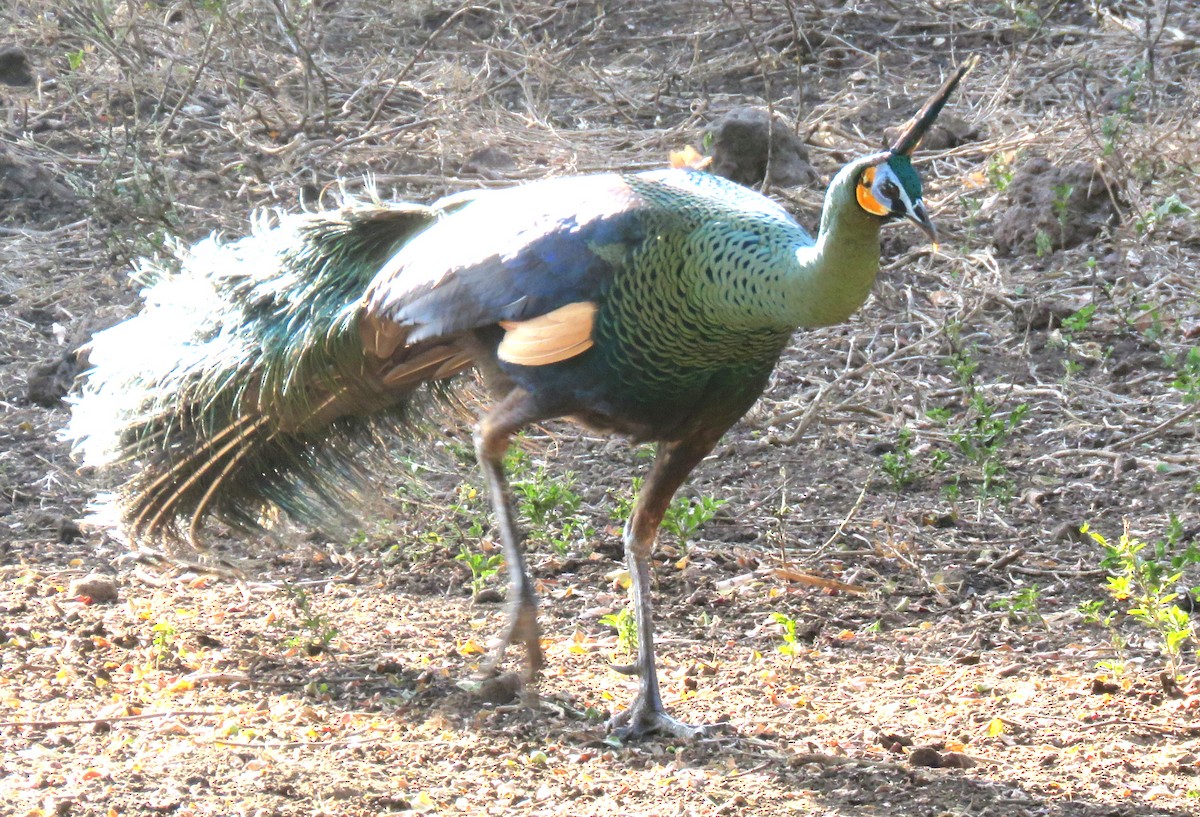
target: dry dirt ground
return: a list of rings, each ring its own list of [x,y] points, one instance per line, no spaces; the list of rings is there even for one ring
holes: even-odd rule
[[[1200,584],[1192,541],[1200,533],[1199,322],[1200,5],[1190,2],[873,2],[441,0],[7,0],[0,14],[0,814],[19,815],[371,815],[406,810],[449,814],[1200,815],[1200,684],[1188,602],[1152,608],[1170,589]],[[608,667],[628,659],[610,618],[624,608],[618,531],[631,477],[646,465],[645,452],[554,424],[525,437],[517,467],[529,510],[545,510],[528,543],[543,602],[549,669],[526,706],[503,684],[473,684],[482,651],[503,622],[501,574],[480,577],[477,600],[464,552],[481,561],[496,553],[462,428],[447,425],[436,456],[398,454],[353,529],[214,539],[212,552],[166,559],[82,524],[87,502],[112,479],[78,472],[59,437],[79,343],[136,308],[129,261],[220,228],[237,234],[254,208],[330,205],[340,189],[413,199],[559,174],[656,166],[732,108],[767,103],[796,127],[819,183],[773,191],[807,223],[815,225],[823,183],[847,157],[877,148],[950,68],[974,54],[981,58],[918,160],[942,239],[936,249],[908,226],[885,232],[886,269],[868,306],[845,326],[797,336],[766,396],[685,489],[694,509],[724,501],[705,525],[664,535],[657,567],[661,673],[669,706],[684,719],[722,724],[709,739],[621,744],[606,738],[601,718],[631,698],[634,683]],[[1125,525],[1141,541],[1140,588],[1121,600],[1105,591],[1110,568],[1082,523],[1116,542]],[[1174,675],[1163,628],[1178,631]],[[1130,613],[1146,602],[1160,629]]]

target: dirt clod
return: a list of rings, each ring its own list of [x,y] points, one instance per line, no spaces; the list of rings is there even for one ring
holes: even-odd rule
[[[28,375],[26,391],[26,399],[31,403],[48,408],[56,407],[69,392],[80,369],[80,365],[74,352],[67,352],[33,367]]]
[[[27,55],[21,47],[12,44],[0,46],[0,84],[11,86],[29,86],[34,84],[35,77]]]
[[[981,138],[982,131],[980,127],[952,114],[942,113],[917,146],[917,151],[926,151],[945,150],[958,147]],[[884,134],[887,144],[892,144],[905,128],[901,125],[884,128]]]
[[[1014,305],[1013,314],[1013,325],[1017,332],[1038,331],[1057,328],[1062,325],[1063,320],[1075,313],[1084,305],[1079,300],[1044,300],[1035,298],[1021,301]]]
[[[74,580],[68,585],[67,596],[72,597],[86,597],[96,603],[113,602],[118,600],[118,587],[115,579],[110,575],[94,573]]]
[[[490,705],[499,706],[514,702],[519,696],[522,686],[522,680],[517,673],[512,672],[501,674],[487,678],[480,682],[477,693],[480,700]]]
[[[1034,156],[1016,170],[1001,199],[1002,210],[995,220],[991,236],[998,250],[1007,256],[1043,254],[1049,250],[1060,250],[1075,247],[1100,235],[1103,230],[1113,224],[1116,214],[1109,187],[1094,163],[1083,161],[1058,166],[1045,157]]]
[[[45,219],[80,214],[77,208],[77,197],[68,185],[59,177],[48,158],[28,155],[0,143],[0,222],[23,223],[35,218]]]
[[[767,109],[754,107],[735,108],[705,128],[704,137],[712,163],[712,172],[744,185],[755,186],[764,183],[787,187],[814,183],[819,176],[809,161],[807,147],[796,134],[794,127],[777,114],[773,118]]]
[[[926,746],[914,749],[908,756],[908,762],[913,766],[933,768],[940,768],[943,764],[943,755],[935,748]]]

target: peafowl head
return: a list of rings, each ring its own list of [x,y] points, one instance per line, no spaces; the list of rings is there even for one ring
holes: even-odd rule
[[[915,223],[936,243],[936,233],[923,203],[921,181],[911,162],[911,155],[935,120],[960,80],[978,61],[973,58],[953,72],[910,121],[888,150],[868,162],[859,175],[856,187],[857,202],[866,211],[886,219],[905,218]]]
[[[922,185],[908,155],[889,152],[882,155],[878,164],[868,165],[862,172],[857,183],[856,194],[859,205],[868,212],[886,218],[907,218],[927,233],[932,241],[936,242],[936,232],[929,218],[922,200]]]

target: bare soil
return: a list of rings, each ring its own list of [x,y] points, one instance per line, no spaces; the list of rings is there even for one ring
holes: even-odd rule
[[[1178,518],[1177,556],[1200,534],[1199,386],[1200,225],[1198,219],[1200,8],[1195,2],[849,3],[507,0],[481,3],[264,0],[19,0],[0,9],[0,814],[25,815],[368,815],[404,811],[474,814],[1177,816],[1200,813],[1200,725],[1195,633],[1183,641],[1173,674],[1160,636],[1107,594],[1101,549],[1078,529],[1085,523],[1115,541],[1126,523],[1150,560]],[[461,551],[496,552],[462,427],[448,422],[434,455],[398,454],[351,532],[279,530],[273,537],[214,537],[209,553],[169,554],[130,549],[108,530],[85,523],[85,507],[114,477],[79,472],[59,436],[80,343],[137,308],[130,260],[220,229],[237,235],[254,209],[330,206],[340,192],[412,199],[560,174],[658,166],[729,111],[767,105],[790,123],[822,181],[851,156],[878,148],[952,66],[980,55],[919,162],[941,245],[902,225],[885,232],[886,267],[871,302],[846,325],[797,335],[766,396],[695,475],[685,494],[725,502],[688,542],[665,533],[656,570],[661,675],[669,708],[686,720],[720,724],[709,739],[620,744],[606,738],[602,718],[632,698],[634,682],[608,668],[628,659],[607,616],[624,607],[617,509],[646,453],[555,424],[525,438],[525,480],[571,486],[589,528],[566,535],[557,516],[530,534],[531,566],[540,586],[549,669],[531,696],[473,677],[503,618],[501,571],[475,600]],[[815,227],[823,186],[771,191]],[[1102,601],[1099,623],[1079,609]],[[1200,585],[1195,566],[1177,584]]]

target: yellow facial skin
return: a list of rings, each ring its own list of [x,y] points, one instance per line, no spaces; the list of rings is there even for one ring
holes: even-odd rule
[[[876,173],[876,167],[869,167],[863,172],[856,190],[856,195],[859,205],[867,212],[880,216],[886,216],[890,215],[890,209],[886,207],[873,195],[872,188]]]

